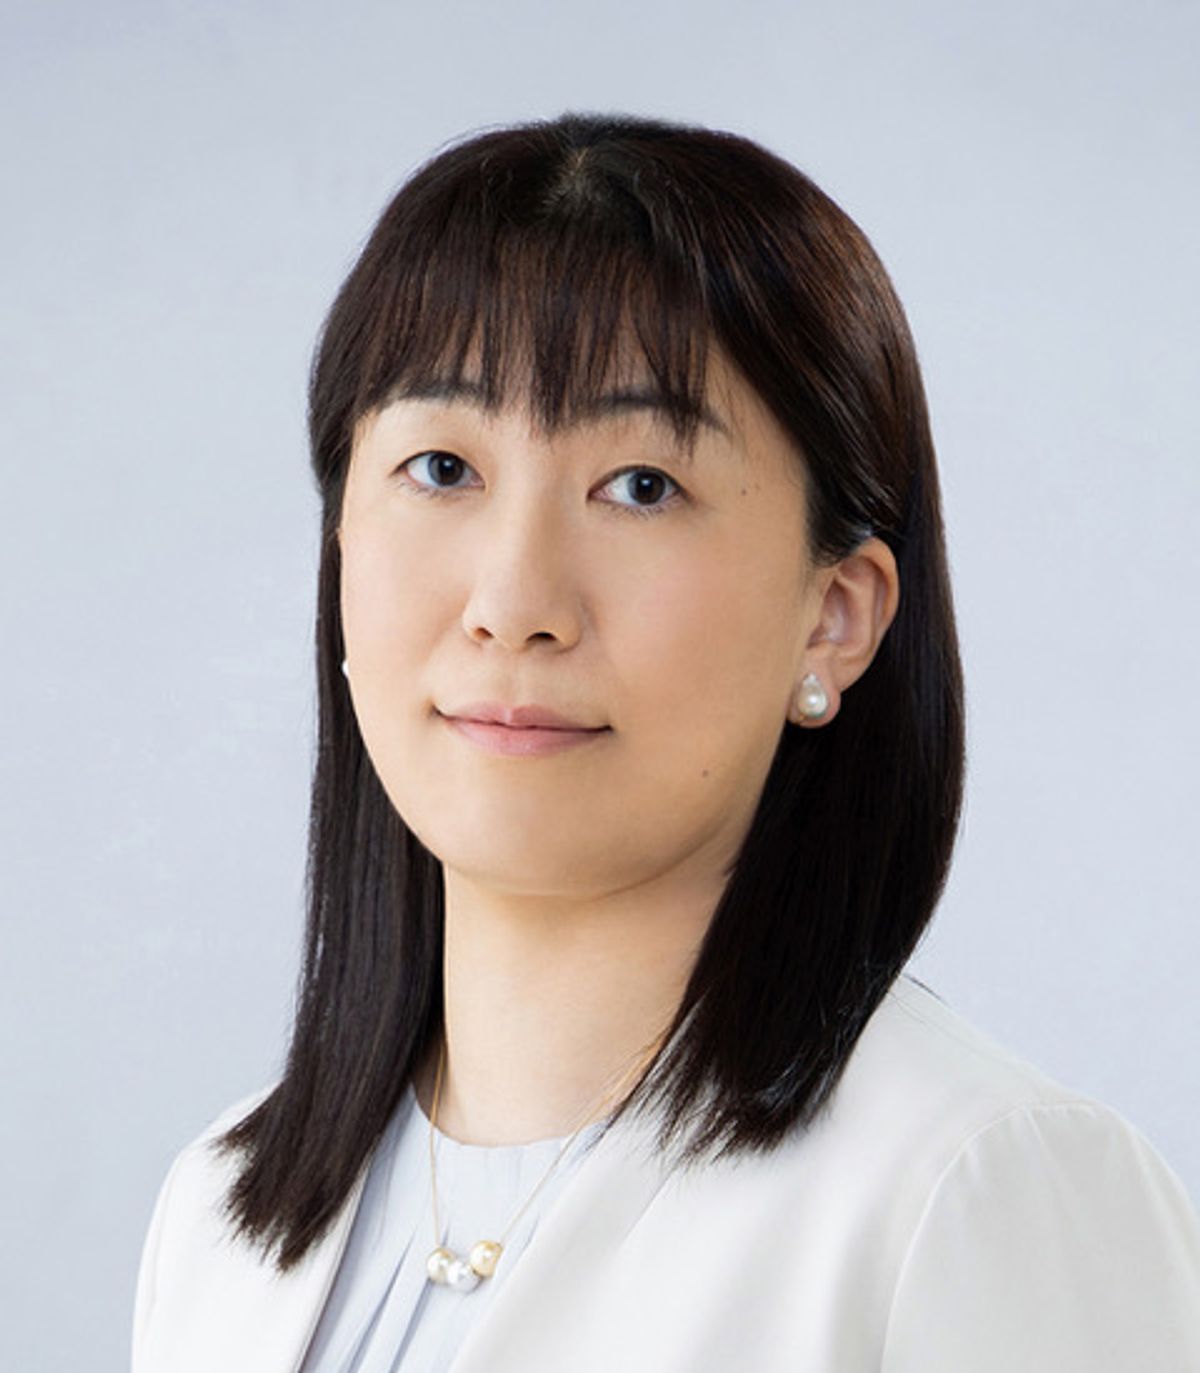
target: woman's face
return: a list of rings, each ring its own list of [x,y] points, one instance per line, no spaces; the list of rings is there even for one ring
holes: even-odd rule
[[[361,422],[356,432],[341,517],[342,611],[353,703],[367,750],[393,806],[432,854],[473,882],[513,895],[592,899],[679,872],[725,874],[749,826],[805,663],[805,647],[819,614],[819,590],[806,545],[804,495],[796,451],[751,388],[717,356],[709,367],[709,415],[689,455],[635,376],[584,421],[546,436],[520,406],[487,416],[471,391],[401,396]],[[536,747],[554,736],[453,723],[483,702],[547,708],[591,731],[552,751]]]

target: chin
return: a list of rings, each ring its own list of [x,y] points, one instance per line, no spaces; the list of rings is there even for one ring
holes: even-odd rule
[[[613,874],[604,865],[594,865],[591,870],[580,862],[580,855],[588,853],[595,840],[581,835],[575,842],[562,835],[551,846],[528,827],[515,828],[509,824],[480,820],[477,812],[470,826],[430,826],[428,838],[418,835],[448,870],[481,888],[513,895],[579,897],[610,886]]]

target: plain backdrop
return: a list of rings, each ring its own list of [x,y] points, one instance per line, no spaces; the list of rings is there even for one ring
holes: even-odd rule
[[[6,1181],[0,1268],[0,1366],[21,1371],[124,1368],[137,1259],[156,1190],[172,1155],[223,1106],[269,1080],[281,1064],[297,968],[314,705],[310,647],[318,511],[302,432],[306,365],[323,314],[383,203],[420,160],[469,129],[568,109],[637,111],[723,126],[759,139],[806,170],[862,224],[894,276],[918,342],[934,417],[969,695],[970,785],[953,877],[913,970],[966,1016],[1050,1074],[1120,1109],[1200,1197],[1196,762],[1198,758],[1197,203],[1200,11],[1191,0],[1077,0],[656,3],[652,0],[369,3],[7,0],[0,44],[3,497],[2,897],[0,1162]]]

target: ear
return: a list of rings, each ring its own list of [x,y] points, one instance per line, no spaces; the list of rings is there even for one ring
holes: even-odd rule
[[[894,556],[883,540],[872,536],[832,567],[820,569],[814,579],[817,613],[816,622],[808,638],[796,684],[809,672],[818,678],[828,700],[828,708],[817,718],[800,715],[794,695],[788,718],[805,727],[820,727],[834,718],[840,705],[841,693],[860,677],[869,665],[894,618],[899,602],[899,578]]]

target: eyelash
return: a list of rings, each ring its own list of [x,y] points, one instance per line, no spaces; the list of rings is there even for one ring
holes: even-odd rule
[[[642,465],[635,465],[618,470],[607,480],[606,486],[620,478],[635,473],[650,473],[661,478],[675,489],[660,504],[652,506],[626,505],[617,504],[617,509],[642,517],[651,518],[667,513],[682,499],[686,499],[686,493],[677,481],[668,474],[654,467]],[[436,498],[453,494],[465,488],[428,486],[415,481],[404,469],[421,459],[441,457],[451,457],[469,469],[471,465],[456,454],[443,450],[426,450],[411,457],[401,464],[397,471],[403,473],[412,490],[417,494]]]

